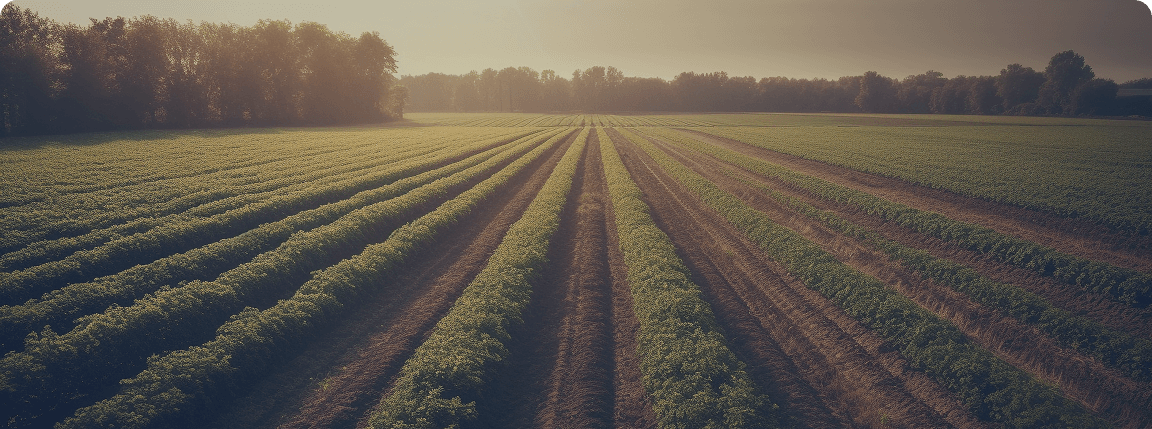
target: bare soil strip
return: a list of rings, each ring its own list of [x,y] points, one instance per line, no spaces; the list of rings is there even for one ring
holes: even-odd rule
[[[616,374],[613,314],[613,280],[609,262],[605,204],[608,200],[596,136],[592,133],[575,182],[548,257],[552,262],[535,285],[532,300],[525,313],[524,324],[512,332],[511,356],[504,371],[488,384],[486,397],[478,402],[479,420],[474,427],[605,428],[620,426],[635,427],[639,422],[614,421],[616,395],[631,397],[644,395],[643,386],[637,381],[623,386],[618,393],[612,381],[619,378]]]
[[[383,291],[368,299],[336,326],[275,373],[260,382],[243,398],[214,421],[211,427],[228,428],[352,428],[362,423],[404,363],[484,265],[511,225],[518,219],[538,192],[571,142],[571,137],[528,168],[499,191],[443,235],[441,240],[426,249]]]
[[[645,194],[658,225],[669,234],[718,317],[728,337],[762,388],[800,425],[810,427],[985,427],[952,395],[920,372],[907,370],[907,362],[875,335],[816,293],[803,286],[706,206],[671,179],[644,153],[630,144],[617,144],[630,171]]]
[[[972,340],[1007,362],[1061,388],[1065,395],[1122,427],[1139,427],[1140,423],[1152,420],[1152,386],[1131,380],[1104,366],[1097,360],[1061,346],[1057,342],[1036,329],[971,301],[964,295],[927,280],[889,260],[882,252],[866,248],[853,240],[826,229],[822,225],[779,204],[759,191],[719,172],[726,168],[738,171],[704,155],[663,144],[657,144],[665,151],[726,190],[741,197],[748,204],[815,242],[843,262],[888,284],[923,307],[954,323]],[[903,244],[919,247],[914,241]]]
[[[1147,272],[1152,271],[1152,236],[1134,236],[1117,232],[1087,220],[1066,218],[1038,211],[961,195],[947,191],[914,184],[898,179],[860,171],[769,150],[734,140],[690,130],[679,130],[687,135],[706,143],[716,145],[834,183],[872,194],[888,200],[922,210],[939,213],[953,219],[983,225],[1004,234],[1031,241],[1068,254]]]

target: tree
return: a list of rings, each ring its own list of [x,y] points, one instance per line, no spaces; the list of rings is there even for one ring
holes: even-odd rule
[[[897,95],[894,80],[880,75],[874,71],[869,71],[865,73],[860,82],[860,90],[855,99],[855,105],[865,112],[882,113],[895,111]]]
[[[29,9],[22,9],[9,3],[0,12],[0,136],[18,134],[34,134],[48,132],[54,121],[53,87],[54,73],[57,68],[53,51],[57,45],[55,25],[52,21],[40,17]]]
[[[1023,103],[1032,103],[1037,100],[1041,87],[1045,81],[1044,74],[1036,71],[1029,67],[1025,67],[1019,64],[1011,64],[1001,71],[995,82],[997,94],[1001,99],[1003,110],[1008,111]]]
[[[987,115],[1001,113],[1002,99],[997,95],[996,78],[991,76],[979,76],[970,79],[968,92],[967,109],[967,113]]]
[[[941,72],[930,70],[922,74],[907,76],[898,86],[897,97],[899,101],[900,111],[912,113],[930,113],[933,90],[946,84],[948,80],[944,78]]]
[[[1056,54],[1052,57],[1044,72],[1046,80],[1041,87],[1039,96],[1040,104],[1046,108],[1050,113],[1065,114],[1074,114],[1071,99],[1077,87],[1093,79],[1095,75],[1090,66],[1086,64],[1084,57],[1070,50]]]
[[[1088,115],[1107,114],[1114,104],[1119,89],[1119,85],[1111,80],[1097,78],[1083,83],[1076,88],[1070,99],[1070,109],[1072,114],[1079,115]]]
[[[108,113],[111,109],[107,52],[100,33],[92,27],[86,29],[73,24],[61,28],[62,49],[60,61],[62,70],[61,83],[63,88],[59,94],[57,115],[59,115],[61,131],[75,131],[108,129],[113,125]]]

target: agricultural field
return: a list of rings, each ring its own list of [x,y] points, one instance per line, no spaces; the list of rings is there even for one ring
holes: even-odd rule
[[[10,428],[440,428],[569,427],[932,428],[1152,428],[1152,121],[915,115],[782,114],[582,115],[409,113],[405,121],[378,127],[247,129],[103,133],[0,139],[0,422]]]

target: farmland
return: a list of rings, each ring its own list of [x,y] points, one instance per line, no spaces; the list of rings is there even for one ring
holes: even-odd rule
[[[583,115],[410,113],[400,124],[371,127],[134,131],[0,139],[0,421],[12,428],[165,427],[601,427],[1152,428],[1152,122],[1115,120],[915,115],[810,114]]]

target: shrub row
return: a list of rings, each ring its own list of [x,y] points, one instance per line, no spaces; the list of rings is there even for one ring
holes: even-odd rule
[[[629,139],[649,154],[673,177],[761,247],[769,256],[783,265],[787,271],[893,345],[909,362],[912,368],[923,372],[957,395],[979,419],[994,421],[1011,428],[1067,427],[1072,428],[1108,427],[1105,423],[1062,396],[1056,388],[1042,383],[970,342],[957,327],[917,305],[876,279],[846,266],[815,244],[789,229],[774,223],[767,215],[749,207],[740,200],[676,161],[642,138],[629,134]]]
[[[493,148],[447,166],[400,180],[390,185],[363,191],[347,199],[295,214],[278,221],[261,225],[238,236],[226,239],[180,254],[167,257],[86,283],[75,283],[48,293],[36,300],[31,300],[22,305],[0,307],[0,342],[5,350],[10,350],[28,333],[45,325],[54,325],[57,331],[68,330],[71,320],[79,316],[102,310],[113,304],[124,304],[147,293],[152,293],[162,286],[187,280],[212,278],[228,268],[233,267],[281,244],[297,231],[309,230],[334,221],[356,209],[392,198],[417,187],[476,165],[515,144]],[[404,171],[423,171],[443,161],[434,157],[425,157],[410,160],[396,167]],[[455,153],[466,153],[483,149],[491,145],[492,141],[482,141],[454,149]]]
[[[71,282],[92,280],[96,276],[113,273],[140,263],[146,263],[171,254],[173,249],[188,249],[213,242],[223,237],[242,233],[271,218],[280,218],[299,211],[347,198],[357,192],[380,186],[421,171],[388,167],[372,174],[352,177],[345,181],[322,187],[304,189],[290,194],[282,195],[205,218],[192,218],[182,222],[167,223],[148,231],[117,239],[93,249],[75,253],[63,259],[11,273],[0,273],[0,303],[12,304],[61,287]],[[446,153],[441,162],[449,159]]]
[[[1000,233],[980,225],[953,220],[936,213],[924,211],[888,201],[876,196],[789,170],[783,167],[741,155],[667,131],[661,137],[714,156],[749,170],[785,181],[825,199],[857,207],[880,218],[940,239],[954,242],[969,250],[989,255],[1001,262],[1024,268],[1138,308],[1144,308],[1152,304],[1152,274],[1145,273],[1063,253],[1051,248]]]
[[[21,404],[17,409],[29,411],[96,388],[139,367],[147,355],[205,340],[220,323],[254,299],[273,297],[291,292],[295,279],[336,262],[340,255],[355,253],[389,232],[404,218],[414,215],[434,201],[444,200],[449,189],[476,181],[522,156],[549,136],[558,134],[561,130],[553,130],[542,136],[523,139],[523,143],[465,170],[421,186],[398,197],[358,209],[325,226],[295,234],[279,247],[221,275],[213,282],[193,281],[181,287],[162,290],[138,300],[129,307],[113,306],[103,313],[82,317],[75,328],[63,335],[57,335],[49,329],[28,335],[24,352],[10,353],[0,360],[0,396],[6,403]]]
[[[514,161],[503,169],[429,213],[393,232],[386,241],[367,247],[362,253],[316,273],[291,297],[264,311],[248,308],[233,317],[218,329],[216,338],[204,344],[149,359],[148,368],[134,377],[122,381],[120,391],[114,396],[78,410],[74,416],[57,425],[58,429],[77,428],[127,428],[164,427],[189,418],[238,393],[242,386],[268,370],[281,356],[308,339],[322,324],[340,317],[341,309],[355,304],[357,298],[370,293],[379,293],[386,289],[386,275],[410,256],[432,242],[440,232],[452,225],[572,132],[561,132]]]
[[[637,345],[644,385],[652,400],[655,414],[661,427],[677,428],[730,427],[779,427],[775,415],[776,406],[764,396],[757,393],[742,363],[727,346],[710,307],[702,298],[700,288],[690,280],[690,272],[677,255],[669,237],[654,224],[640,190],[632,180],[612,142],[601,128],[597,128],[606,179],[611,197],[612,210],[633,298],[633,306],[639,325]]]
[[[429,337],[403,366],[390,394],[383,398],[371,421],[372,427],[433,429],[458,426],[477,417],[475,399],[494,373],[505,368],[503,364],[508,357],[509,328],[523,323],[522,315],[530,300],[532,287],[545,263],[550,241],[559,225],[561,212],[567,199],[578,164],[584,151],[589,129],[585,127],[556,167],[540,191],[518,221],[512,225],[484,268],[463,292],[445,317],[438,322]]]
[[[798,212],[818,221],[848,236],[853,237],[880,250],[927,279],[936,281],[966,295],[974,301],[986,307],[995,309],[1023,323],[1035,326],[1065,346],[1095,357],[1106,366],[1117,369],[1127,376],[1140,381],[1152,381],[1152,341],[1108,328],[1094,321],[1054,306],[1046,299],[1015,285],[1000,283],[983,276],[973,269],[946,259],[936,258],[925,251],[906,246],[823,210],[755,183],[747,182],[752,186],[758,187],[771,197],[790,206]]]

